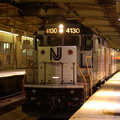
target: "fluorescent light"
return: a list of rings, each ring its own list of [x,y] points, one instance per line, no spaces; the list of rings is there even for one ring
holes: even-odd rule
[[[0,32],[13,35],[18,36],[18,34],[16,34],[9,32],[1,30],[0,31]]]
[[[30,39],[34,39],[32,37],[22,36],[22,37]]]
[[[18,34],[16,34],[12,33],[12,35],[18,36]]]

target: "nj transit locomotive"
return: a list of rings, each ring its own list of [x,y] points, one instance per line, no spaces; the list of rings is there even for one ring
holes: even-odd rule
[[[27,78],[25,83],[24,88],[26,92],[26,100],[22,107],[24,112],[29,115],[33,116],[48,117],[48,118],[55,117],[65,117],[70,115],[77,110],[80,106],[82,100],[84,102],[92,93],[94,88],[98,87],[108,78],[114,73],[118,70],[119,64],[115,58],[120,54],[118,52],[110,48],[108,42],[104,38],[94,34],[92,31],[80,24],[62,23],[57,23],[55,24],[47,24],[44,26],[44,30],[39,30],[37,31],[34,39],[33,58],[29,59],[29,63],[27,66]]]

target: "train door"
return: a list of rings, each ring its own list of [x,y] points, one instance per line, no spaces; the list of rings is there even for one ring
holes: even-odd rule
[[[115,51],[114,50],[110,48],[109,51],[110,57],[108,58],[110,58],[109,62],[109,66],[110,70],[109,68],[109,73],[110,75],[114,73],[116,69],[115,62],[116,62],[114,58],[115,58]]]
[[[100,61],[100,40],[95,34],[93,37],[93,85],[97,84],[99,79],[100,63],[99,64]]]
[[[109,62],[107,62],[107,58],[108,57],[107,50],[107,46],[105,47],[104,56],[104,65],[105,63],[104,67],[105,73],[105,78],[107,75],[107,63],[109,64]]]
[[[100,54],[101,52],[100,57],[100,69],[101,73],[100,71],[101,75],[100,73],[100,79],[103,80],[105,76],[106,66],[106,58],[105,60],[106,53],[106,49],[105,51],[106,45],[105,41],[102,37],[101,44],[101,50]]]
[[[93,61],[92,55],[93,57],[92,53],[93,55],[93,48],[92,50],[93,46],[93,42],[92,37],[91,35],[82,35],[81,46],[81,57],[79,58],[81,58],[80,62],[81,60],[80,66],[85,78],[86,78],[86,79],[89,84],[92,77],[92,73]],[[83,82],[84,81],[82,76],[80,76],[80,80],[81,78],[80,82]]]
[[[115,65],[114,67],[115,63],[114,65],[115,61],[114,60],[115,53],[113,49],[111,49],[111,72],[110,70],[111,74],[113,74],[115,70]]]
[[[81,57],[81,67],[86,67],[85,57],[88,56],[92,56],[92,51],[93,45],[92,36],[87,35],[83,35],[85,36],[82,36],[82,44]],[[89,65],[87,66],[92,66],[92,59],[89,59],[88,62]]]
[[[108,45],[108,43],[106,43],[105,52],[105,57],[104,55],[105,59],[105,67],[104,65],[105,69],[105,77],[107,78],[109,76],[110,72],[110,49]]]

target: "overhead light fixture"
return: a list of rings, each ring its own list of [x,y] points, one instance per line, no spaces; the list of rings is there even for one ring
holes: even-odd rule
[[[30,39],[34,39],[32,37],[22,36],[22,37]]]
[[[13,33],[1,30],[0,31],[1,32],[6,34],[10,34],[13,35],[18,36],[18,34]]]

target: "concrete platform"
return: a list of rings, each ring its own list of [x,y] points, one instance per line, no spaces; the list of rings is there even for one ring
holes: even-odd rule
[[[92,95],[78,111],[74,114],[73,115],[69,120],[120,120],[120,72],[117,73],[104,84],[102,88]]]
[[[13,94],[19,92],[21,92],[23,87],[23,81],[25,73],[25,69],[11,69],[7,70],[4,70],[0,71],[0,97],[2,97]]]
[[[20,75],[25,75],[25,69],[6,69],[8,70],[4,70],[0,71],[0,78],[3,77],[8,77]]]
[[[16,108],[16,109],[4,114],[0,116],[0,120],[38,120],[38,117],[31,117],[27,115],[22,112],[21,107],[20,107]]]

